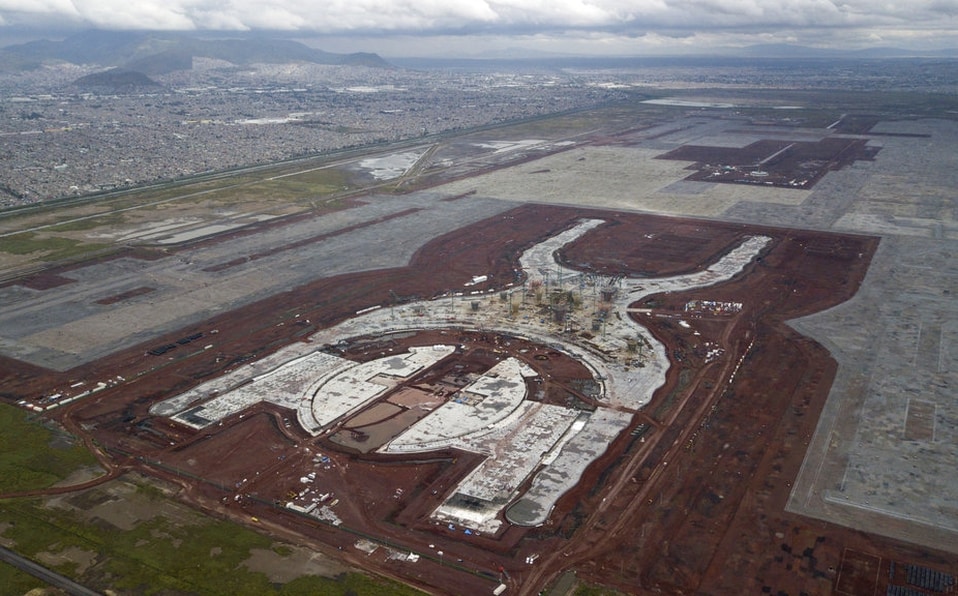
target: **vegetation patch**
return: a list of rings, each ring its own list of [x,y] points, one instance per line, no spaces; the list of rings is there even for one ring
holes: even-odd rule
[[[573,596],[625,596],[625,593],[609,588],[592,585],[581,585],[576,588]]]
[[[0,563],[0,584],[4,594],[26,594],[32,590],[48,587],[46,583],[22,571],[11,565]]]
[[[65,232],[86,231],[109,225],[115,225],[124,223],[125,218],[123,213],[107,213],[107,214],[90,217],[75,219],[55,226],[49,229],[55,232]]]
[[[675,386],[662,401],[655,410],[652,416],[656,419],[660,420],[664,420],[666,414],[672,407],[677,399],[690,383],[692,377],[693,371],[687,368],[682,368],[679,372],[678,381]]]
[[[346,172],[329,167],[299,173],[284,175],[235,187],[224,188],[209,193],[206,198],[221,205],[257,201],[268,201],[272,204],[277,203],[293,203],[349,190],[351,186]]]
[[[8,404],[0,403],[0,492],[6,493],[37,489],[48,487],[65,478],[77,469],[98,464],[92,453],[71,440],[63,441],[61,435],[52,431],[30,417],[29,413]]]
[[[47,501],[39,499],[10,499],[0,502],[0,536],[22,555],[31,559],[46,561],[52,569],[96,590],[135,594],[328,595],[413,595],[421,592],[391,581],[358,573],[345,573],[332,578],[309,575],[299,577],[283,584],[272,581],[264,573],[250,570],[243,563],[254,549],[269,549],[283,557],[292,555],[294,550],[252,530],[226,521],[211,519],[166,499],[160,491],[148,484],[139,484],[126,498],[110,503],[111,507],[148,506],[154,515],[124,530],[75,505],[99,499],[53,498]],[[96,553],[94,562],[80,566],[69,559],[70,552]],[[34,584],[27,578],[11,576],[12,580],[1,585],[24,585],[27,592]],[[117,490],[104,485],[90,491],[94,493]],[[0,575],[1,583],[7,575]]]
[[[105,248],[110,245],[99,243],[87,243],[77,240],[56,236],[39,236],[32,232],[22,233],[0,238],[0,251],[17,255],[32,255],[36,253],[41,253],[39,257],[48,261],[55,261],[73,257]]]

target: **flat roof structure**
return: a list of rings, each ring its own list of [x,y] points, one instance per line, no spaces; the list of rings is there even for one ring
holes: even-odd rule
[[[324,426],[373,400],[395,386],[402,380],[434,364],[454,351],[454,346],[436,346],[425,348],[412,348],[409,353],[394,355],[364,363],[357,363],[320,351],[314,351],[304,356],[297,357],[263,374],[250,377],[243,375],[243,368],[229,375],[238,384],[233,388],[221,394],[222,378],[205,383],[181,395],[159,403],[154,408],[154,412],[165,412],[188,403],[189,408],[172,415],[173,419],[196,428],[202,428],[261,402],[271,403],[297,411],[299,421],[303,428],[315,434]]]
[[[631,414],[608,408],[601,408],[587,416],[580,415],[557,446],[544,459],[545,467],[536,474],[529,489],[504,512],[508,522],[524,526],[538,526],[545,523],[559,497],[578,484],[587,467],[604,452],[604,446],[610,443],[628,427],[633,419]]]
[[[573,409],[526,401],[514,416],[488,433],[465,437],[456,446],[472,451],[487,453],[488,458],[457,485],[454,492],[433,514],[434,518],[490,533],[498,531],[502,523],[501,514],[506,505],[519,493],[518,489],[539,465],[544,457],[570,428],[579,414]],[[479,504],[475,509],[460,505],[464,501]]]
[[[524,406],[527,392],[524,379],[538,374],[528,366],[513,358],[509,358],[497,364],[471,383],[450,397],[445,403],[381,449],[385,453],[406,453],[428,451],[451,446],[465,448],[470,440],[491,433],[496,429],[513,425],[516,419],[522,416],[521,410]],[[466,399],[465,395],[476,395],[479,399]]]

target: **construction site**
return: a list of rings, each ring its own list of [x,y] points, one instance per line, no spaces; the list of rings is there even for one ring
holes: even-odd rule
[[[868,273],[889,242],[883,229],[814,223],[852,220],[808,214],[806,228],[754,214],[810,209],[819,203],[812,187],[879,159],[899,137],[885,137],[884,147],[832,129],[777,130],[782,139],[754,144],[771,126],[674,115],[613,133],[499,145],[465,138],[415,154],[397,193],[354,196],[329,210],[283,215],[243,212],[217,224],[181,217],[113,254],[23,273],[0,287],[4,305],[0,377],[6,398],[94,444],[109,478],[135,471],[176,487],[176,499],[432,593],[560,594],[583,581],[630,593],[931,594],[953,592],[958,528],[913,510],[914,525],[874,533],[869,520],[895,509],[880,502],[881,480],[845,476],[856,461],[854,448],[839,457],[821,455],[855,432],[816,432],[851,370],[841,341],[821,331],[842,305],[874,297]],[[940,442],[954,424],[927,395],[911,401],[903,433],[907,441]],[[562,186],[587,168],[599,176],[618,159],[646,184],[632,194],[587,178]],[[843,501],[867,498],[875,505],[848,510]],[[954,243],[958,230],[947,223],[942,238]],[[524,180],[526,201],[512,196]],[[945,357],[936,374],[952,375]]]

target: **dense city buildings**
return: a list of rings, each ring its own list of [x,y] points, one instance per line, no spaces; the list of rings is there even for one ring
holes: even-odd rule
[[[732,93],[756,88],[797,90],[838,88],[848,90],[918,91],[930,94],[955,92],[955,63],[916,59],[853,61],[830,60],[642,59],[527,61],[397,61],[399,66],[377,67],[300,63],[236,65],[221,59],[194,57],[191,69],[150,76],[154,84],[131,87],[88,86],[77,81],[104,70],[102,66],[52,62],[37,70],[0,73],[0,208],[127,187],[348,148],[466,130],[659,94],[661,89],[725,89]]]
[[[335,150],[476,127],[591,106],[623,97],[619,90],[578,84],[573,76],[562,74],[468,73],[307,64],[261,65],[245,69],[210,59],[195,59],[194,69],[154,77],[160,85],[130,90],[82,89],[72,82],[91,69],[70,65],[59,65],[1,79],[2,153],[0,207],[107,190]]]

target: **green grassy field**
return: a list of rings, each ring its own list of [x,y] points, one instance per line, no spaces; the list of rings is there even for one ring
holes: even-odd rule
[[[97,461],[86,449],[55,433],[31,418],[29,413],[13,406],[0,402],[0,494],[48,487],[65,478],[76,469],[97,465]]]
[[[358,573],[345,573],[332,578],[308,574],[281,585],[271,582],[266,574],[248,569],[243,563],[251,554],[251,549],[270,549],[283,558],[291,553],[291,549],[249,529],[224,521],[213,519],[174,504],[163,504],[164,497],[146,489],[138,491],[134,500],[155,499],[162,514],[138,523],[131,530],[122,530],[101,519],[85,519],[84,512],[67,507],[47,505],[42,499],[13,499],[0,502],[0,527],[7,527],[0,534],[19,553],[36,561],[54,560],[64,553],[83,553],[76,558],[87,560],[82,569],[77,561],[65,561],[47,566],[92,588],[126,594],[284,595],[289,594],[336,595],[412,595],[421,593],[403,585]],[[30,585],[29,579],[13,577],[20,585]]]
[[[576,588],[573,596],[625,596],[625,594],[614,589],[597,586],[587,585],[581,585]]]
[[[98,591],[109,589],[121,594],[340,595],[411,595],[420,593],[403,585],[358,573],[345,573],[332,578],[308,574],[282,585],[275,584],[263,573],[252,571],[242,564],[251,554],[251,549],[271,549],[282,560],[293,555],[293,549],[245,527],[205,516],[173,501],[146,480],[136,484],[126,480],[115,480],[105,485],[68,495],[48,498],[13,498],[0,500],[0,537],[16,551]],[[0,402],[0,492],[7,493],[49,487],[78,470],[97,465],[95,457],[69,437],[42,424],[28,412]],[[22,594],[44,583],[0,562],[0,594]],[[89,511],[105,502],[123,518],[141,518],[125,531]]]
[[[109,247],[109,244],[97,243],[89,243],[58,236],[44,236],[29,232],[17,234],[0,238],[0,252],[5,252],[17,255],[35,255],[47,261],[56,261],[73,258],[88,253],[96,252]]]
[[[119,225],[125,222],[125,218],[123,212],[113,212],[82,219],[78,219],[49,228],[53,232],[58,232],[63,233],[67,232],[86,231],[108,225]]]
[[[152,220],[181,218],[185,221],[218,221],[233,214],[245,213],[283,215],[310,210],[328,211],[340,203],[338,196],[359,188],[352,173],[344,169],[305,164],[282,164],[259,171],[214,179],[171,184],[163,187],[134,190],[122,194],[84,200],[77,203],[56,203],[0,214],[0,266],[22,267],[45,263],[69,262],[100,255],[114,248],[114,244],[100,238],[123,237],[125,230],[137,231]],[[5,263],[3,254],[13,257]]]
[[[0,563],[0,594],[20,595],[25,594],[31,590],[47,586],[44,582],[11,566],[4,563]]]
[[[322,167],[322,162],[318,158],[315,163],[305,162],[293,164],[284,163],[251,172],[227,174],[209,179],[188,180],[101,196],[84,197],[35,205],[3,213],[5,229],[30,229],[41,226],[51,226],[55,232],[85,231],[104,225],[122,224],[124,220],[123,211],[133,209],[154,210],[160,208],[166,209],[182,204],[187,210],[204,203],[217,207],[264,203],[266,207],[280,203],[297,203],[356,189],[348,171],[332,167]]]

